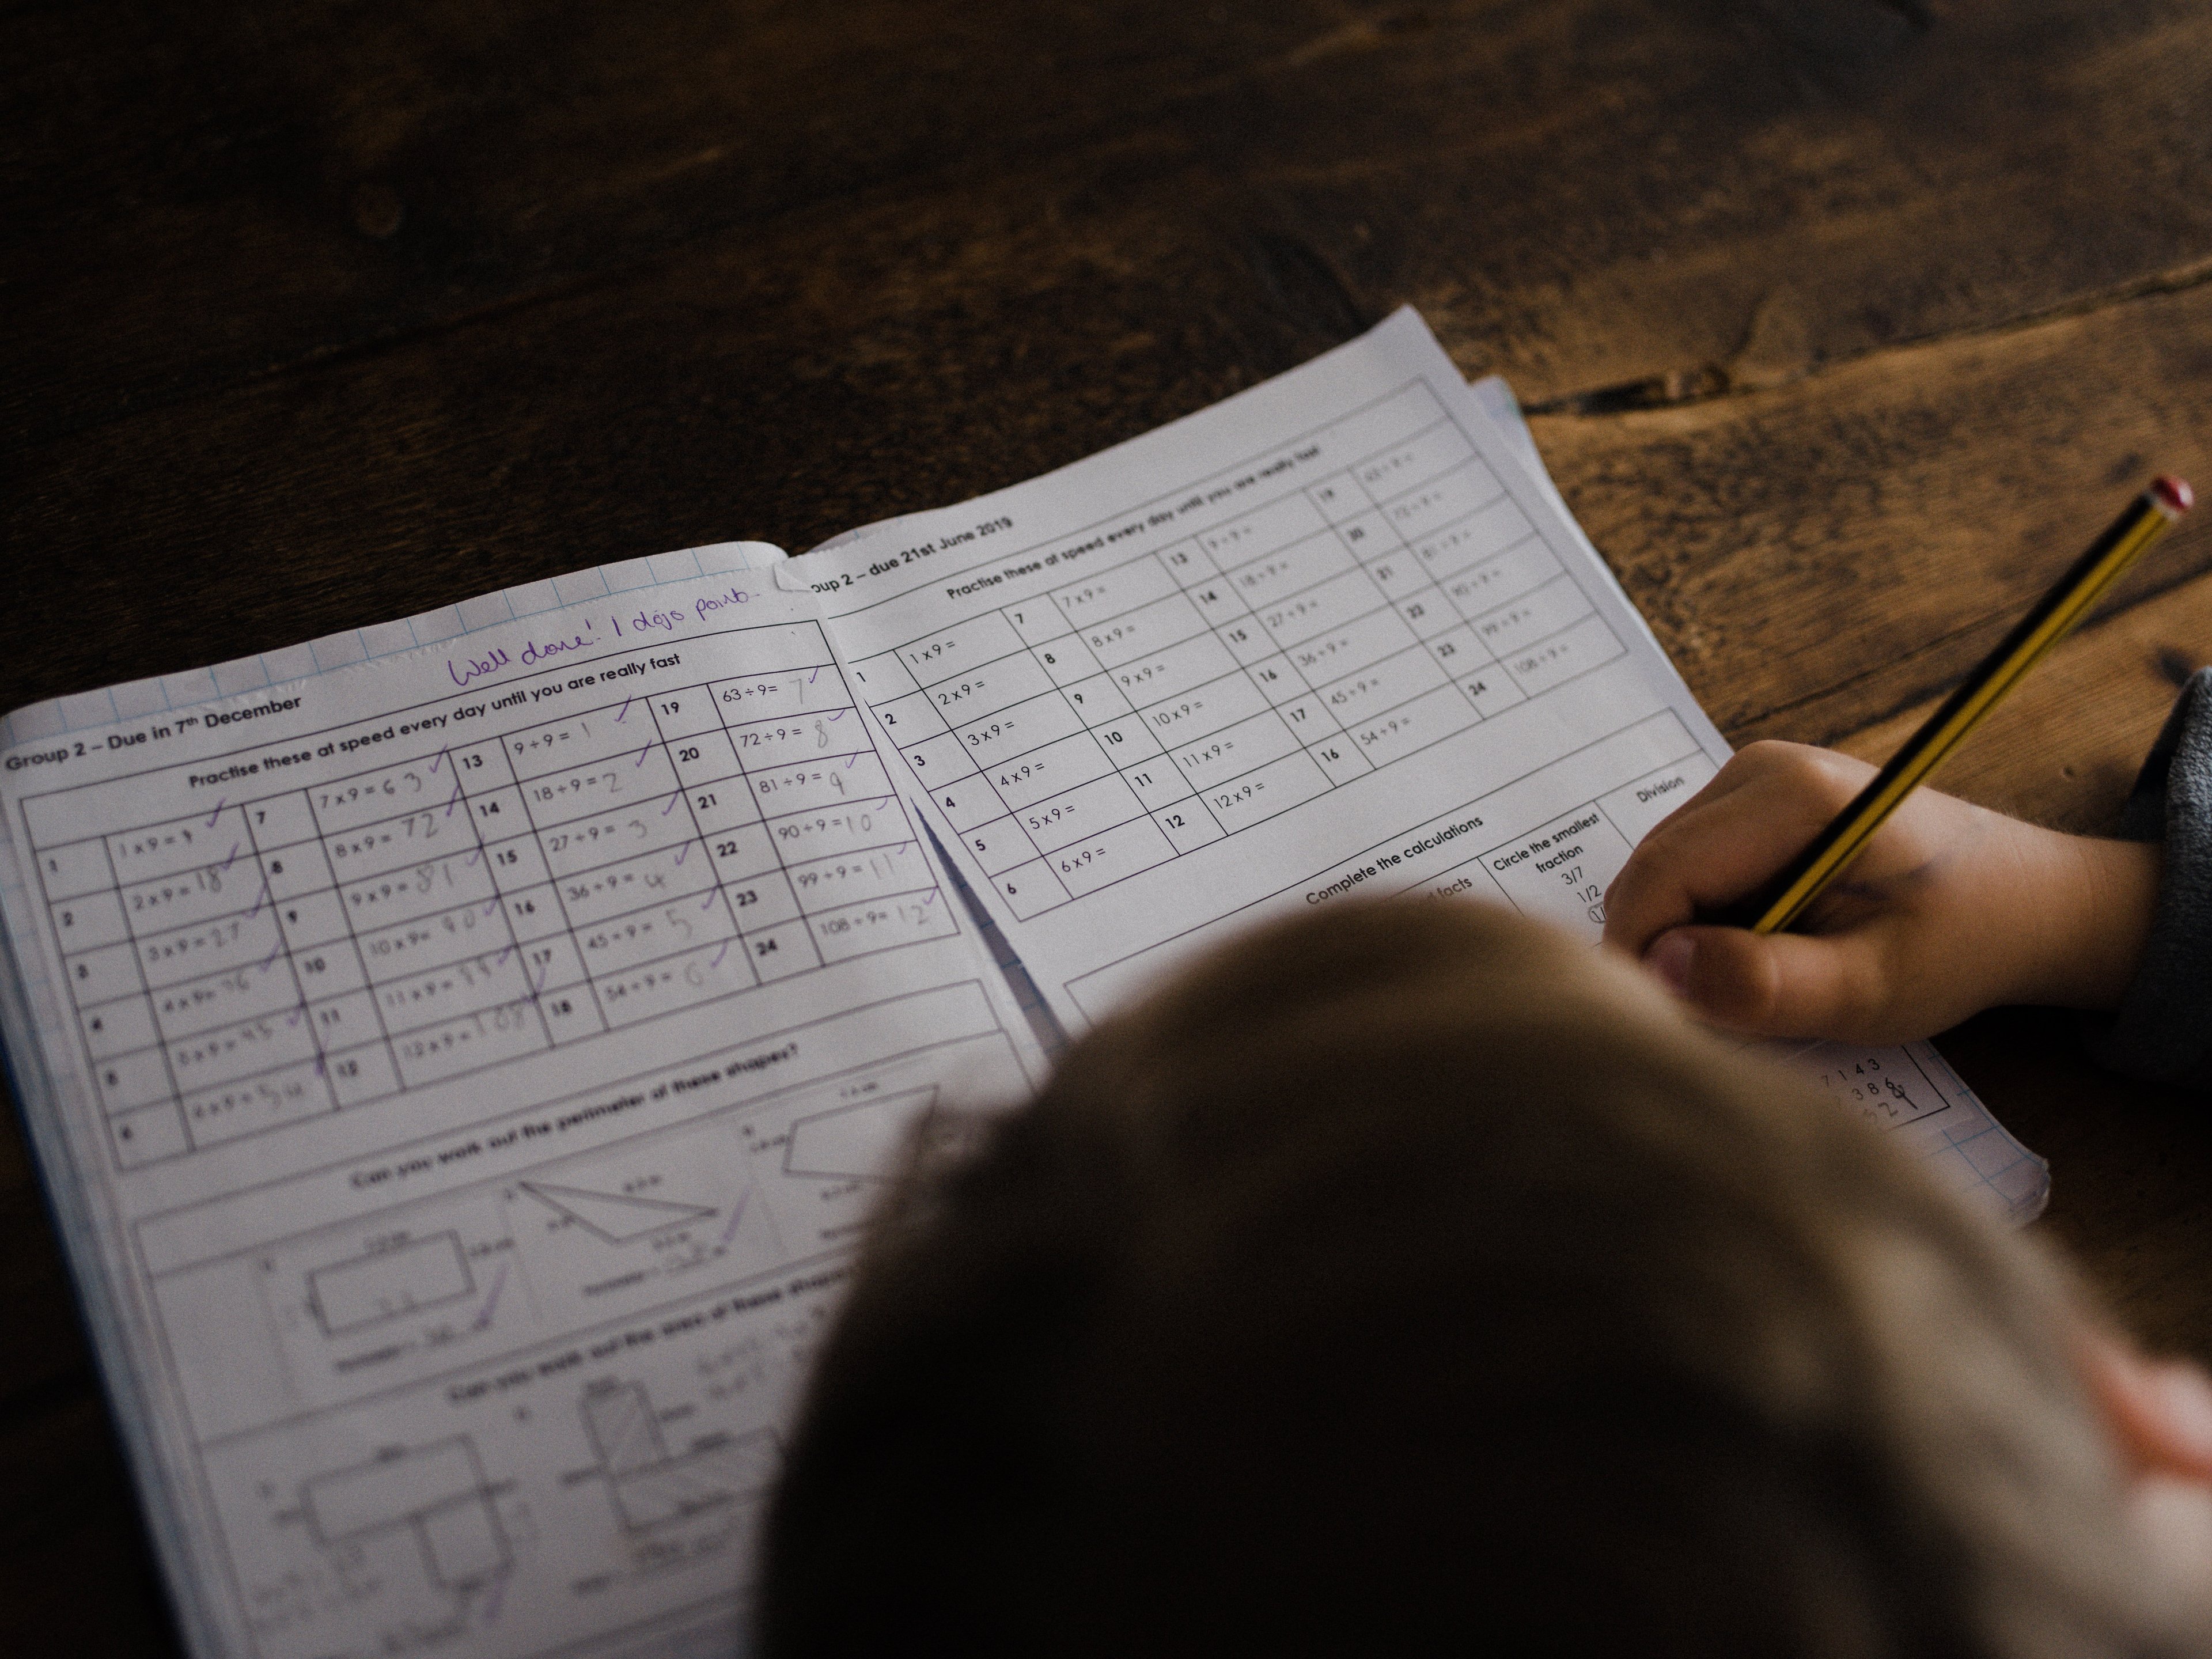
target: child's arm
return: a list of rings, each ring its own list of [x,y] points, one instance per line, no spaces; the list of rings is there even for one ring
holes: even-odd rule
[[[1645,962],[1711,1021],[1758,1035],[1891,1042],[1927,1036],[1995,1003],[2036,1003],[2081,1008],[2116,1007],[2134,975],[2158,905],[2161,851],[2155,844],[2090,839],[2050,831],[1923,788],[1907,799],[1793,933],[1760,938],[1741,929],[1693,925],[1692,917],[1750,892],[1789,860],[1860,790],[1875,769],[1833,751],[1770,741],[1739,752],[1706,788],[1657,826],[1637,849],[1607,896],[1606,940]]]

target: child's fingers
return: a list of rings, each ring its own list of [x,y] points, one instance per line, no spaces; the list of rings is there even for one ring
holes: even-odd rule
[[[1690,926],[1669,930],[1658,939],[1643,959],[1697,1012],[1713,1022],[1745,1033],[1771,1036],[1834,1036],[1865,1029],[1881,1016],[1882,999],[1875,954],[1869,944],[1789,934],[1759,936],[1741,929]]]
[[[1723,793],[1694,799],[1654,829],[1632,854],[1607,894],[1606,940],[1639,957],[1662,932],[1690,921],[1698,910],[1717,908],[1752,891],[1798,854],[1863,784],[1852,763],[1830,766],[1821,751],[1801,750],[1820,759],[1801,762],[1794,757],[1753,769]]]

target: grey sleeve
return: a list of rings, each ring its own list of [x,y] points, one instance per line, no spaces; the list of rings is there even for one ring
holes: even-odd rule
[[[2139,970],[2115,1014],[2091,1023],[2090,1047],[2100,1061],[2111,1068],[2144,1079],[2212,1092],[2212,668],[2201,670],[2185,685],[2129,799],[2120,830],[2128,839],[2165,841],[2159,908]]]

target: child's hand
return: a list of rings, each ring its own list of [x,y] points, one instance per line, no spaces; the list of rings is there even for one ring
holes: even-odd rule
[[[1789,861],[1863,786],[1875,769],[1838,753],[1802,745],[1764,741],[1737,753],[1705,788],[1659,824],[1638,848],[1607,895],[1606,941],[1637,957],[1713,1023],[1759,1035],[1887,1042],[1928,1036],[1990,1006],[2014,1001],[2087,1008],[2115,1006],[2133,975],[2156,906],[2160,855],[2156,846],[2082,838],[2039,828],[1926,789],[1915,791],[1790,933],[1760,937],[1741,929],[1692,924],[1693,916],[1751,893]]]

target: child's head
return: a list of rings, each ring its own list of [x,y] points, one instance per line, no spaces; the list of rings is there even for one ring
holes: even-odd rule
[[[769,1654],[1109,1655],[1486,1651],[1622,1655],[2100,1655],[2159,1651],[2172,1601],[2127,1520],[2130,1471],[2085,1376],[2075,1295],[2032,1246],[1948,1196],[1836,1106],[1691,1028],[1634,970],[1509,915],[1455,904],[1340,907],[1247,936],[1086,1037],[1034,1103],[1000,1119],[939,1124],[883,1212],[814,1381],[771,1523],[760,1625]]]

